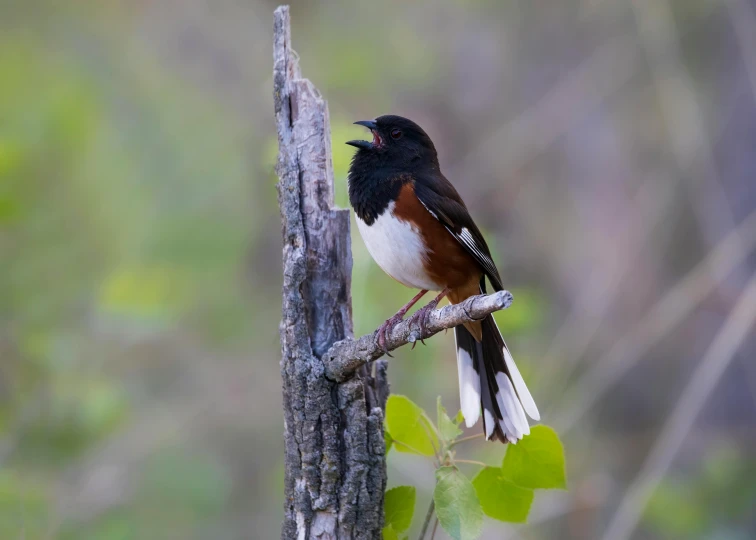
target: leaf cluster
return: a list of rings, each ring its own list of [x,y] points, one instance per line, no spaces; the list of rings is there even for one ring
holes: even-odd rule
[[[451,419],[438,397],[435,424],[424,410],[405,396],[393,395],[388,398],[386,410],[386,450],[394,449],[399,452],[419,455],[433,460],[436,466],[436,483],[433,495],[436,516],[440,525],[455,540],[478,539],[482,529],[484,515],[505,522],[523,523],[527,519],[536,489],[566,489],[565,463],[563,447],[554,429],[543,425],[531,427],[531,433],[515,445],[511,443],[499,467],[457,457],[457,444],[479,438],[483,435],[464,437],[460,426],[464,419],[460,411]],[[411,486],[399,486],[386,491],[384,539],[407,539],[406,531],[410,528],[416,500],[416,489]],[[457,467],[462,463],[481,465],[481,469],[471,479]],[[428,525],[427,520],[422,533]]]

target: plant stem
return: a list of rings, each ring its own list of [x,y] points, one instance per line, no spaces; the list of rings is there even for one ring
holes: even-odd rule
[[[397,446],[402,446],[423,457],[428,457],[430,456],[425,456],[423,453],[409,445],[405,443],[399,441],[393,440],[393,444]],[[438,461],[439,457],[436,453],[435,453],[435,457]],[[435,446],[434,448],[434,453],[435,451]]]
[[[451,442],[449,446],[452,447],[457,445],[458,444],[463,442],[472,440],[477,439],[483,436],[483,435],[484,434],[480,433],[478,434],[469,436],[461,438]]]
[[[419,536],[418,540],[423,540],[427,531],[429,524],[434,513],[435,506],[435,502],[433,498],[431,498],[431,501]]]
[[[425,422],[420,422],[428,437],[430,441],[432,446],[433,446],[434,454],[439,464],[441,463],[442,459],[441,453],[439,448],[437,448],[431,433],[428,428],[428,425],[433,426],[434,431],[436,434],[438,440],[439,435],[432,423],[428,420],[427,426]]]
[[[434,522],[434,524],[431,535],[431,539],[429,540],[434,540],[438,524],[439,524],[439,521],[437,517]]]
[[[454,459],[454,462],[459,463],[465,463],[479,465],[485,467],[489,466],[485,463],[480,461],[461,459]]]

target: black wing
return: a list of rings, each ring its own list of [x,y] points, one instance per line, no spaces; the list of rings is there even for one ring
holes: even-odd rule
[[[503,290],[502,281],[485,240],[474,222],[461,198],[451,183],[439,173],[431,178],[425,178],[421,176],[415,176],[414,188],[415,194],[428,211],[445,226],[445,227],[479,264],[489,279],[493,287],[497,291]]]

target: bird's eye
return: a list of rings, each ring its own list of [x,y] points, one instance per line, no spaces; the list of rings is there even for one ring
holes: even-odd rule
[[[393,129],[390,134],[392,138],[396,140],[397,139],[401,138],[402,134],[402,131],[398,129]]]

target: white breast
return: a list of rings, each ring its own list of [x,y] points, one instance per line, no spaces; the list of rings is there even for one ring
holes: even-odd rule
[[[427,275],[423,263],[427,257],[427,251],[420,235],[416,228],[409,223],[396,218],[393,213],[395,203],[391,202],[384,212],[369,226],[357,216],[356,220],[359,230],[369,252],[379,266],[394,279],[409,287],[420,289],[438,290],[442,288]]]

